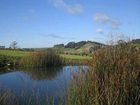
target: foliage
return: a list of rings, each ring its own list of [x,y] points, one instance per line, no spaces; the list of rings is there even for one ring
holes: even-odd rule
[[[3,55],[0,55],[0,67],[13,66],[19,65],[17,64],[20,62],[18,62],[20,58],[21,57],[16,57]]]
[[[64,44],[58,44],[53,46],[56,48],[64,48]]]
[[[9,48],[13,49],[17,49],[17,44],[19,44],[15,41],[14,41],[10,44]]]
[[[0,50],[0,67],[12,66],[16,66],[19,65],[20,61],[23,57],[28,55],[29,53],[30,52],[18,51],[13,50],[15,51],[11,50]]]

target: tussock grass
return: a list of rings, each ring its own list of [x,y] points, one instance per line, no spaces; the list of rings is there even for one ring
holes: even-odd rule
[[[113,46],[109,46],[111,47],[101,49],[94,53],[92,59],[89,63],[90,67],[91,67],[90,71],[86,74],[80,74],[79,78],[73,79],[72,82],[73,82],[71,86],[69,91],[67,104],[70,105],[139,105],[140,103],[140,50],[135,48],[131,43],[118,43],[120,44]]]
[[[60,56],[56,54],[55,53],[55,52],[51,50],[47,50],[47,51],[34,52],[30,54],[24,58],[23,59],[21,62],[21,65],[25,67],[34,67],[32,68],[37,67],[50,67],[61,66],[62,64],[62,60]]]

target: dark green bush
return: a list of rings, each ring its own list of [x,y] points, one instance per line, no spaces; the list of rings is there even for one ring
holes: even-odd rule
[[[0,67],[4,67],[8,66],[9,63],[9,66],[14,66],[18,65],[18,64],[20,57],[15,57],[3,55],[0,55]]]

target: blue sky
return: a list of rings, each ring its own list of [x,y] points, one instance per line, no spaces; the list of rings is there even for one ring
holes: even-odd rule
[[[123,36],[130,38],[140,38],[140,0],[0,0],[0,45],[4,45],[8,47],[12,41],[17,41],[20,48],[21,47],[50,47],[58,43],[66,43],[70,41],[74,41],[89,40],[105,43],[113,37],[115,39],[119,38]]]

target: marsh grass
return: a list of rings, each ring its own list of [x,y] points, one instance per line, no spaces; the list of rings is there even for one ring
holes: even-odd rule
[[[119,43],[118,45],[112,46],[105,48],[99,50],[94,53],[91,61],[89,61],[89,65],[91,68],[89,72],[85,74],[80,74],[79,78],[74,79],[72,80],[72,84],[69,90],[67,104],[70,105],[139,105],[140,103],[140,50],[135,48],[131,43]]]
[[[62,97],[58,96],[55,97],[51,96],[50,96],[46,93],[47,94],[40,96],[33,88],[31,94],[27,94],[29,93],[25,90],[21,91],[21,93],[19,94],[15,94],[15,92],[10,90],[11,89],[0,89],[0,105],[64,105],[65,102],[64,101]]]
[[[34,53],[29,54],[29,56],[24,57],[21,62],[21,65],[24,67],[32,67],[30,68],[39,67],[37,68],[44,67],[50,67],[61,66],[62,64],[62,58],[53,51],[52,50],[48,50],[48,51],[32,52]]]
[[[38,52],[34,52],[23,58],[22,59],[20,63],[21,68],[22,67],[30,68],[34,68],[38,67],[36,68],[49,67],[59,67],[63,65],[85,65],[87,64],[87,60],[83,59],[70,59],[63,57],[62,56],[57,54],[53,51],[47,51],[43,52],[45,51],[42,51]]]

